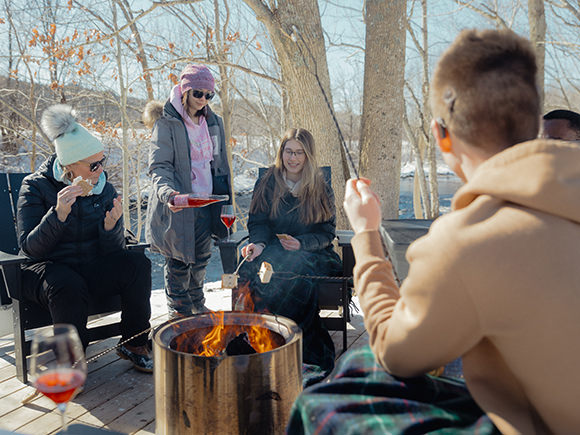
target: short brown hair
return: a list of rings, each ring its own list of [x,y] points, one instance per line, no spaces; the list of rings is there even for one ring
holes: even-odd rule
[[[537,69],[534,52],[531,43],[510,30],[463,30],[438,61],[432,80],[430,100],[434,118],[441,118],[452,133],[468,144],[488,149],[502,149],[537,137],[540,117],[539,106],[539,97],[536,82],[536,73]]]

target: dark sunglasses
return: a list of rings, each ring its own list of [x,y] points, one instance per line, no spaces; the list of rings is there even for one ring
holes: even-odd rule
[[[205,96],[205,99],[209,101],[210,100],[215,96],[215,93],[213,92],[204,93],[203,91],[197,90],[192,90],[191,93],[195,98],[203,98],[201,97]]]
[[[99,167],[104,167],[104,164],[107,158],[107,156],[104,156],[101,160],[94,162],[90,163],[83,160],[82,161],[89,164],[89,168],[90,172],[95,172],[97,171]]]

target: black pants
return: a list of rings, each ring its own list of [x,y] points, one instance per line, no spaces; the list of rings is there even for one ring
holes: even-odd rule
[[[122,311],[121,316],[121,327],[122,339],[126,339],[150,327],[151,262],[143,253],[123,250],[80,265],[71,265],[49,261],[28,265],[23,268],[23,289],[25,298],[48,308],[54,323],[69,323],[76,327],[84,347],[88,346],[87,318],[89,313],[89,302],[93,299],[109,297],[120,294]],[[147,341],[147,333],[132,340],[129,344],[136,346],[144,345]]]
[[[166,257],[164,269],[164,282],[169,314],[178,313],[188,316],[192,314],[192,308],[196,305],[203,305],[205,301],[203,289],[206,273],[206,269],[211,257],[212,240],[211,225],[211,213],[209,207],[195,208],[195,263],[185,263],[177,259]]]

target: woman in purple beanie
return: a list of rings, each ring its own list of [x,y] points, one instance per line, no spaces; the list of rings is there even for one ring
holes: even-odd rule
[[[201,195],[214,194],[231,194],[230,168],[227,156],[223,120],[211,110],[208,104],[215,94],[214,78],[207,66],[191,64],[185,67],[180,76],[180,82],[174,86],[167,101],[154,125],[149,152],[149,172],[152,184],[147,210],[146,227],[146,238],[152,250],[165,256],[164,278],[168,309],[170,319],[206,311],[203,287],[207,267],[211,254],[211,236],[226,237],[226,230],[219,220],[219,204],[198,208],[182,208],[171,204],[170,199],[177,194],[196,193]]]

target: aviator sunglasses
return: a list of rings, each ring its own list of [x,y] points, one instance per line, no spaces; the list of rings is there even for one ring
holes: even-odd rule
[[[199,90],[192,90],[191,93],[195,98],[203,98],[201,97],[205,96],[205,99],[209,101],[210,100],[215,96],[215,93],[213,92],[204,93],[203,91]]]
[[[107,156],[104,156],[101,160],[93,162],[89,162],[82,160],[84,163],[88,163],[90,172],[95,172],[97,171],[99,167],[103,167],[105,162],[107,158]]]

